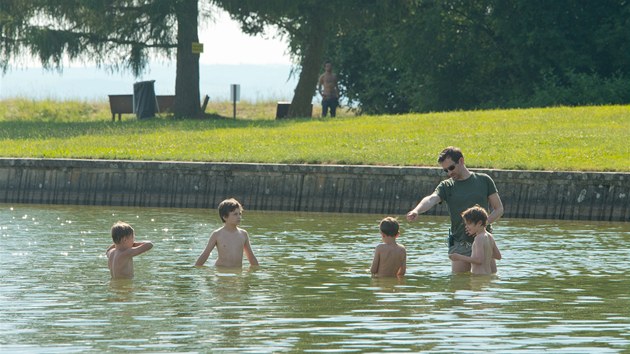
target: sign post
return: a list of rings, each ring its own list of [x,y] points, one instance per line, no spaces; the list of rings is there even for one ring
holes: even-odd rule
[[[233,118],[236,119],[236,102],[241,100],[240,99],[240,85],[238,84],[232,84],[230,89],[231,95],[231,99],[233,103]]]
[[[195,42],[193,42],[191,46],[192,52],[194,54],[198,54],[203,53],[203,43]]]

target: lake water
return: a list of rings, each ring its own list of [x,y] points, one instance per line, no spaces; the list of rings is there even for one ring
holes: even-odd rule
[[[210,232],[221,225],[216,210],[19,205],[0,205],[0,352],[56,353],[101,352],[382,352],[619,353],[630,353],[630,256],[630,223],[564,222],[545,220],[502,220],[495,225],[495,237],[505,259],[498,262],[499,274],[493,278],[451,274],[445,243],[446,217],[421,216],[420,222],[410,224],[402,220],[400,242],[408,248],[408,270],[404,279],[372,279],[368,273],[374,248],[380,241],[377,223],[385,215],[357,215],[245,211],[242,227],[248,230],[260,267],[235,271],[214,269],[215,252],[203,269],[192,266],[207,242]],[[111,243],[109,229],[116,220],[125,220],[134,226],[138,240],[152,240],[155,248],[135,259],[135,280],[111,282],[104,251]]]

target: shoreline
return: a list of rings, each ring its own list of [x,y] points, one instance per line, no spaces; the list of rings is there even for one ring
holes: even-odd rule
[[[438,167],[278,164],[113,160],[19,158],[0,158],[0,203],[135,206],[142,207],[215,208],[219,201],[234,196],[250,210],[300,211],[404,215],[424,196],[431,193],[445,176]],[[471,171],[486,173],[494,179],[505,208],[504,218],[612,221],[630,221],[630,173],[608,172],[575,172],[499,170],[470,168]],[[437,205],[426,215],[448,215],[445,205]]]

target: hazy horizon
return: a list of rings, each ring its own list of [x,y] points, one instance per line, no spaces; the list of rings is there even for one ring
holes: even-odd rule
[[[70,100],[107,100],[108,94],[133,94],[133,83],[141,81],[155,80],[155,90],[157,95],[173,95],[175,90],[175,75],[176,69],[174,65],[153,65],[148,71],[136,79],[131,73],[110,73],[106,70],[93,67],[73,67],[65,68],[62,73],[55,71],[47,71],[42,68],[13,69],[0,77],[0,99],[16,98]],[[291,99],[297,82],[297,76],[290,77],[291,65],[277,64],[214,64],[206,65],[200,64],[200,96],[209,95],[211,100],[221,101],[230,99],[230,84],[241,84],[241,100],[251,101],[272,100],[285,101]]]

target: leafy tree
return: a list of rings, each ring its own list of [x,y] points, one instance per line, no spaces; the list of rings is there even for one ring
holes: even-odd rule
[[[265,26],[273,26],[277,27],[281,35],[288,38],[290,51],[295,60],[299,63],[300,72],[298,81],[289,111],[289,116],[296,117],[309,116],[311,104],[320,71],[326,55],[327,45],[343,33],[355,27],[368,23],[368,19],[377,16],[386,9],[395,8],[405,0],[389,1],[331,0],[327,1],[311,0],[283,0],[269,1],[247,0],[214,0],[218,5],[230,13],[231,17],[239,21],[244,31],[250,34],[257,34],[264,33]]]
[[[38,57],[45,69],[63,70],[64,57],[71,61],[89,60],[95,62],[98,67],[106,67],[113,71],[130,70],[137,76],[145,69],[151,55],[160,55],[170,58],[176,50],[177,60],[174,112],[176,116],[191,117],[199,115],[199,54],[192,54],[192,42],[198,42],[197,25],[199,11],[197,0],[77,0],[73,1],[59,0],[2,0],[0,16],[0,66],[5,73],[11,66],[11,61],[30,56]]]
[[[578,0],[549,1],[541,0],[437,0],[407,2],[402,4],[407,10],[392,17],[385,13],[366,26],[356,27],[337,36],[328,50],[343,69],[340,73],[340,82],[346,90],[346,95],[368,113],[392,113],[498,107],[517,107],[556,104],[622,103],[630,100],[630,91],[622,88],[630,82],[630,4],[625,0],[582,1]],[[596,97],[593,92],[602,93]]]
[[[293,56],[299,60],[301,70],[295,92],[287,115],[294,117],[304,117],[310,115],[310,106],[319,71],[324,55],[324,42],[329,38],[335,18],[326,16],[331,6],[330,2],[321,3],[315,0],[305,1],[282,0],[276,1],[238,0],[229,0],[223,1],[217,0],[216,3],[230,13],[231,17],[239,21],[244,32],[251,34],[264,33],[265,26],[273,25],[278,27],[280,33],[289,38],[290,49]]]

